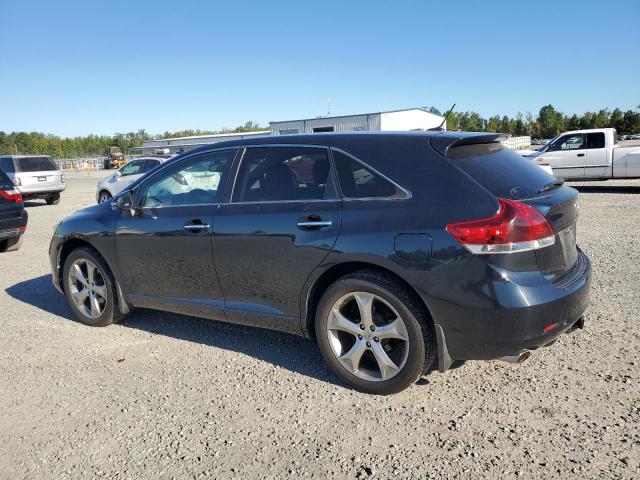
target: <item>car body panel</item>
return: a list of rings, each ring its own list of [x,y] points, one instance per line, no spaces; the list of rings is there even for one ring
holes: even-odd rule
[[[591,272],[587,257],[576,253],[573,263],[555,274],[558,264],[572,259],[562,247],[544,270],[545,259],[535,252],[490,256],[472,254],[445,231],[446,224],[495,215],[499,204],[489,185],[481,184],[459,164],[446,157],[454,146],[496,142],[496,134],[439,133],[323,134],[241,140],[200,148],[171,160],[175,161],[204,152],[257,145],[296,145],[323,146],[349,153],[405,189],[403,198],[360,199],[344,198],[337,184],[336,198],[321,201],[232,203],[231,191],[240,160],[238,155],[226,179],[222,179],[225,190],[218,204],[178,209],[171,213],[141,209],[125,210],[106,204],[86,209],[63,221],[55,231],[50,250],[54,281],[59,289],[60,251],[66,240],[85,239],[105,257],[120,287],[124,301],[134,305],[311,335],[309,309],[314,287],[334,269],[347,265],[381,269],[403,281],[427,308],[439,333],[439,352],[448,351],[452,359],[493,358],[544,345],[579,319],[588,303]],[[523,199],[544,213],[558,230],[575,221],[574,190],[562,185],[548,195]],[[330,228],[312,232],[300,231],[296,222],[312,213],[332,219]],[[197,217],[212,226],[209,234],[186,234],[181,229],[185,222]],[[559,329],[545,333],[544,326],[559,321]],[[145,180],[130,186],[135,191]]]

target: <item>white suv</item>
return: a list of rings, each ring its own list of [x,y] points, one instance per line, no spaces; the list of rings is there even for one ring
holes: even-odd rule
[[[64,175],[50,156],[42,155],[4,155],[0,157],[0,168],[11,180],[15,187],[14,189],[21,194],[24,199],[37,198],[45,198],[47,205],[58,204],[60,199],[60,194],[66,187],[64,180]]]
[[[114,196],[123,190],[129,185],[145,174],[158,166],[168,159],[163,158],[149,157],[143,157],[131,160],[124,165],[113,174],[105,178],[98,183],[96,193],[96,199],[98,203],[102,203],[108,201]]]

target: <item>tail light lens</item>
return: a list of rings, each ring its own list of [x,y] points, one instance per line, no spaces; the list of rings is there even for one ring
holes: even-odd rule
[[[454,223],[447,225],[446,230],[450,234],[470,251],[475,254],[511,253],[538,249],[555,244],[555,234],[545,217],[533,207],[517,201],[505,199],[499,199],[500,208],[496,215],[488,218]]]
[[[0,197],[5,198],[3,199],[14,201],[17,203],[22,203],[23,199],[21,194],[13,190],[3,191],[0,190]]]

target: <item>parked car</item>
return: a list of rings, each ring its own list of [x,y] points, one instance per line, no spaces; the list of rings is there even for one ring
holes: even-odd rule
[[[107,202],[118,193],[137,180],[143,175],[157,167],[166,160],[162,158],[148,157],[142,157],[131,160],[124,165],[113,174],[103,179],[98,183],[96,193],[96,199],[98,203]]]
[[[520,154],[538,164],[551,166],[554,175],[560,178],[575,180],[592,179],[602,180],[624,178],[640,178],[640,146],[618,146],[616,129],[610,128],[604,128],[564,132],[553,139],[544,147],[538,151],[519,151]]]
[[[46,200],[47,205],[58,204],[60,200],[60,193],[65,190],[64,175],[50,156],[40,155],[2,155],[0,159],[0,170],[4,171],[14,184],[15,190],[21,194],[23,199],[41,198]]]
[[[27,226],[28,216],[26,212],[21,194],[15,190],[12,181],[4,172],[0,170],[0,252],[10,251],[19,249],[21,245],[23,236]]]
[[[454,360],[489,359],[522,362],[534,349],[551,344],[561,333],[582,324],[589,297],[591,270],[589,258],[576,246],[577,192],[500,144],[498,134],[449,132],[375,133],[294,135],[224,142],[195,149],[173,159],[132,184],[109,203],[86,208],[60,222],[53,235],[49,252],[54,286],[65,294],[77,319],[90,326],[105,326],[124,317],[136,306],[291,332],[315,339],[327,363],[342,381],[364,392],[387,394],[405,389],[433,364],[445,372]],[[200,178],[193,186],[188,178]]]

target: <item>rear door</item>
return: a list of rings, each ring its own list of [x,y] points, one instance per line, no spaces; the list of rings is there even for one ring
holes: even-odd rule
[[[609,164],[607,156],[607,150],[605,147],[605,132],[592,132],[586,134],[586,146],[587,152],[585,170],[585,176],[588,178],[596,178],[611,177],[611,164]]]
[[[586,139],[584,134],[580,133],[564,135],[553,141],[540,157],[538,160],[542,163],[548,163],[552,168],[555,175],[564,178],[583,178],[585,174],[586,154]]]
[[[556,234],[555,244],[531,252],[513,253],[514,262],[508,264],[509,268],[541,270],[550,281],[559,276],[574,265],[577,257],[576,234],[576,225],[578,217],[578,192],[574,189],[566,186],[552,176],[514,152],[496,143],[457,146],[449,149],[447,155],[454,163],[482,185],[497,198],[517,200],[532,206],[544,215]]]
[[[309,275],[325,258],[335,243],[341,226],[340,203],[337,197],[327,148],[296,146],[261,146],[247,148],[239,164],[233,189],[229,203],[222,204],[216,214],[213,237],[214,257],[225,297],[225,309],[230,321],[299,332],[300,298],[303,286]]]

